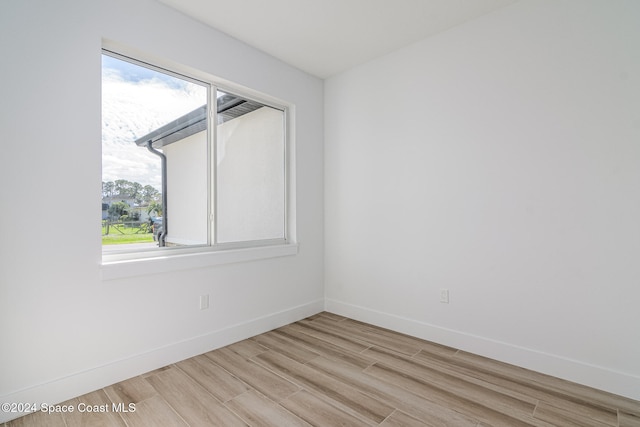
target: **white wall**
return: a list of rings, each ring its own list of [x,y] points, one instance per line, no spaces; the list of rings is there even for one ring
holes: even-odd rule
[[[323,307],[323,103],[322,82],[151,0],[66,0],[60,1],[34,0],[23,2],[2,2],[0,9],[0,42],[2,54],[0,112],[0,181],[2,185],[0,217],[0,401],[54,403],[320,311]],[[102,37],[127,45],[147,54],[201,70],[295,104],[296,120],[296,195],[298,255],[264,260],[148,275],[102,282],[100,274],[101,246],[100,241],[101,137],[100,70]],[[198,310],[198,296],[210,293],[210,310]],[[0,421],[18,414],[0,414]],[[70,197],[67,203],[60,199],[61,193]]]
[[[640,2],[633,0],[526,0],[336,76],[325,82],[325,279],[327,306],[329,310],[638,399],[640,395],[640,64]],[[450,289],[450,304],[439,303],[439,289]]]

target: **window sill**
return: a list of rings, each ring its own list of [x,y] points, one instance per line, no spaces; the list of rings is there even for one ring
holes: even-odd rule
[[[100,273],[103,281],[171,272],[175,271],[214,266],[218,265],[295,255],[299,252],[297,243],[286,244],[238,249],[216,250],[208,250],[194,253],[182,254],[174,254],[149,258],[144,258],[114,261],[103,261]]]

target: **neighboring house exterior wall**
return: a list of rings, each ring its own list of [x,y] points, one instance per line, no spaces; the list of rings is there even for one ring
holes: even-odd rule
[[[110,207],[112,203],[119,202],[123,202],[127,203],[130,207],[134,207],[135,203],[135,199],[128,197],[130,196],[121,196],[115,195],[117,196],[112,196],[106,197],[102,199],[102,203],[107,203]]]
[[[130,211],[132,213],[136,212],[139,216],[138,221],[144,222],[149,220],[150,216],[147,212],[147,206],[137,206],[134,199],[127,196],[110,196],[102,199],[102,213],[101,217],[103,221],[109,218],[108,208],[114,203],[119,202],[124,202],[131,208]]]
[[[218,125],[218,148],[217,152],[218,178],[226,184],[217,186],[218,213],[217,222],[217,242],[232,242],[262,239],[282,238],[284,234],[284,192],[273,194],[272,188],[284,188],[284,135],[282,111],[264,107]],[[202,131],[183,139],[162,147],[167,159],[167,243],[179,245],[207,244],[208,221],[207,214],[207,156],[206,131]]]
[[[207,155],[206,132],[203,131],[161,148],[167,158],[167,207],[166,224],[168,233],[166,239],[168,244],[190,245],[207,243]]]
[[[218,209],[217,214],[218,233],[217,238],[219,242],[230,242],[257,239],[271,239],[284,237],[284,212],[285,206],[284,191],[278,192],[273,189],[284,188],[285,183],[284,168],[284,135],[282,111],[264,107],[218,126],[218,148],[217,152],[218,176],[222,185],[217,186]]]

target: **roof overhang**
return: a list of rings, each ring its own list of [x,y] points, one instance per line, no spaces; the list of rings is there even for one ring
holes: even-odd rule
[[[148,142],[151,141],[153,148],[159,148],[176,142],[207,129],[207,104],[196,109],[135,140],[135,143],[139,146],[147,146]],[[258,109],[262,107],[262,104],[233,95],[225,93],[217,99],[218,124],[226,122]]]

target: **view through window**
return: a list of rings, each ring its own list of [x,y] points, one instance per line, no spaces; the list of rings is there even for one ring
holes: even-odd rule
[[[102,72],[102,235],[103,253],[144,252],[170,248],[237,244],[248,246],[255,242],[285,241],[286,172],[285,149],[285,110],[217,88],[211,84],[195,80],[107,53],[103,55]],[[209,120],[209,111],[216,113],[216,120]],[[211,126],[215,127],[215,132],[208,132]]]

